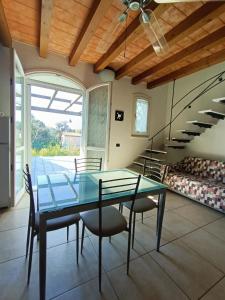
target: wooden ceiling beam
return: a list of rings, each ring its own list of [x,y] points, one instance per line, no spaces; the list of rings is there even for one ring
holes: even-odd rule
[[[112,4],[112,0],[94,0],[91,8],[84,25],[77,39],[69,57],[69,63],[72,67],[73,66],[77,64],[80,58],[80,57],[87,46],[92,37],[107,11],[111,5]]]
[[[169,82],[191,74],[216,64],[223,62],[225,59],[225,49],[208,56],[203,58],[196,62],[190,64],[164,76],[151,82],[147,82],[147,89],[151,89]]]
[[[48,53],[48,48],[49,40],[50,30],[52,15],[53,10],[54,0],[42,0],[41,3],[41,11],[40,30],[40,47],[39,52],[41,57],[46,58]]]
[[[10,32],[8,26],[4,11],[4,8],[1,0],[0,1],[0,44],[1,42],[3,46],[8,47],[10,48],[12,45],[12,40]]]
[[[225,26],[224,26],[193,44],[192,44],[186,48],[164,60],[158,64],[131,79],[133,84],[137,84],[147,77],[148,77],[160,71],[165,68],[175,64],[180,61],[186,57],[191,55],[203,49],[207,50],[221,43],[225,42]]]
[[[142,32],[142,28],[139,19],[139,14],[128,26],[122,33],[114,42],[110,47],[106,53],[98,60],[94,66],[94,70],[96,73],[102,70],[106,67],[123,51],[125,43],[128,44],[135,40],[140,33]],[[155,15],[160,15],[165,9],[169,5],[167,4],[159,5],[154,2],[151,2],[148,6],[147,8],[153,10],[157,14]]]
[[[165,37],[170,47],[173,45],[195,31],[203,26],[225,11],[225,2],[213,2],[211,3],[207,3],[202,6],[181,22],[166,34]],[[135,67],[139,64],[144,62],[150,55],[154,53],[153,47],[151,45],[148,47],[126,64],[119,69],[116,73],[116,79],[119,79],[126,75]]]

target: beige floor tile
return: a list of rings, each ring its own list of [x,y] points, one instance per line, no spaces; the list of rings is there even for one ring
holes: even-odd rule
[[[223,278],[220,282],[215,285],[203,298],[200,299],[202,300],[224,300],[225,298],[225,278]]]
[[[118,295],[120,300],[144,300],[155,299],[159,300],[161,299],[165,300],[178,299],[176,300],[188,299],[175,284],[163,271],[159,265],[147,254],[147,255],[138,258],[131,262],[129,276],[127,276],[125,268],[121,267],[113,270],[108,273],[111,282]]]
[[[160,252],[153,251],[150,254],[162,267],[185,293],[187,295],[192,299],[197,299],[212,286],[216,282],[223,277],[223,274],[210,264],[206,261],[190,248],[181,241],[175,241],[162,247]]]
[[[135,234],[135,238],[134,249],[136,249],[136,242],[144,248],[147,252],[156,249],[157,236],[156,233],[156,222],[157,218],[158,217],[155,216],[144,219],[143,225],[140,221],[136,221]],[[170,241],[176,239],[176,236],[172,233],[171,233],[164,227],[162,230],[161,242],[160,244],[162,245],[169,242]]]
[[[24,226],[26,226],[28,223],[28,218],[29,210],[26,208],[22,209],[15,210],[11,209],[0,211],[0,231],[1,231],[18,228]]]
[[[224,231],[225,225],[225,215],[224,217],[203,227],[203,229],[212,234],[216,236],[224,241],[225,241],[225,229]]]
[[[123,232],[123,233],[116,235],[112,237],[111,244],[108,239],[109,238],[104,238],[103,241],[103,248],[102,252],[103,256],[102,255],[104,270],[108,271],[119,266],[126,264],[127,258],[128,236],[128,232]],[[143,254],[147,252],[137,243],[136,242],[135,249],[131,251],[131,259],[137,258],[140,254]],[[98,253],[98,238],[93,235],[89,237],[93,244],[95,249],[96,253]],[[83,255],[86,255],[85,248],[84,249]],[[124,265],[124,269],[126,269],[126,266]],[[86,247],[85,244],[84,247]]]
[[[223,240],[219,239],[215,236],[203,230],[200,229],[196,231],[191,233],[180,239],[182,241],[194,250],[204,258],[224,273],[225,273],[225,243]]]
[[[166,202],[165,209],[167,210],[174,209],[179,207],[188,206],[186,205],[191,205],[193,202],[187,198],[180,195],[176,193],[169,191],[167,191],[166,198]]]
[[[52,247],[63,243],[67,242],[67,228],[63,228],[63,229],[52,231],[47,233],[48,247]],[[69,228],[69,241],[73,241],[76,240],[76,225],[71,225]],[[82,223],[80,220],[79,227],[79,238],[81,238],[82,232]],[[86,229],[85,232],[84,236],[86,237],[90,234]]]
[[[195,204],[187,206],[178,208],[173,211],[180,215],[192,222],[194,224],[198,226],[202,226],[212,222],[222,217],[222,214],[212,209],[199,204]]]
[[[25,255],[26,235],[26,230],[28,230],[24,227],[20,228],[19,228],[11,230],[0,232],[0,262],[4,262],[8,260],[20,257]]]
[[[108,279],[105,275],[103,275],[102,282],[102,292],[100,293],[98,289],[98,278],[96,278],[82,285],[78,286],[78,287],[67,292],[58,297],[54,298],[56,300],[75,300],[73,299],[80,300],[116,300],[117,298],[110,283]]]
[[[47,299],[58,296],[67,291],[74,288],[79,285],[97,277],[98,273],[98,262],[93,248],[90,242],[86,241],[87,248],[85,257],[79,256],[79,265],[76,264],[75,246],[75,242],[72,242],[49,249],[47,255],[47,284],[46,293]],[[1,299],[8,300],[28,299],[33,300],[39,299],[38,260],[38,254],[34,254],[32,267],[31,280],[29,287],[26,286],[27,264],[24,258],[15,259],[5,263],[0,264],[0,274],[4,274],[4,276],[0,276],[0,283]]]
[[[175,213],[175,211],[168,211],[164,213],[163,226],[163,228],[167,229],[168,231],[178,237],[182,236],[183,235],[196,229],[198,227],[183,217]]]
[[[3,262],[12,259],[20,257],[25,255],[26,240],[27,234],[27,226],[14,229],[0,232],[0,262]],[[67,242],[67,235],[66,228],[57,230],[47,233],[47,247],[50,248]],[[69,241],[73,241],[76,240],[76,236],[75,225],[74,226],[70,226]],[[34,243],[34,247],[33,252],[37,252],[39,245],[37,241],[37,237],[35,237]],[[87,237],[87,233],[85,230],[85,237]],[[80,231],[80,238],[81,236],[81,229]]]

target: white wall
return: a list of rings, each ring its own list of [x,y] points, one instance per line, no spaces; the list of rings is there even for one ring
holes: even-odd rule
[[[149,143],[148,138],[131,136],[132,124],[133,95],[136,93],[143,93],[150,98],[150,136],[157,132],[158,129],[164,126],[166,113],[167,90],[167,86],[150,91],[145,89],[143,85],[134,86],[130,84],[130,79],[124,79],[122,80],[113,82],[112,93],[112,104],[111,125],[110,148],[110,167],[124,167],[128,165],[146,148]],[[115,110],[121,110],[125,112],[124,121],[122,122],[115,121]],[[160,136],[161,140],[157,140],[157,145],[163,142],[162,136]],[[116,147],[116,143],[120,143],[120,148]]]
[[[0,112],[2,112],[7,116],[11,115],[10,114],[10,53],[9,49],[0,45]]]
[[[112,99],[110,133],[110,145],[109,160],[108,164],[109,168],[115,168],[124,167],[131,163],[134,158],[144,150],[148,143],[148,139],[140,137],[131,137],[132,104],[133,96],[134,93],[142,93],[151,98],[150,107],[150,131],[151,135],[164,125],[166,113],[167,87],[161,88],[157,88],[151,91],[147,90],[143,84],[135,86],[130,84],[130,79],[126,78],[118,81],[114,81],[112,85]],[[93,72],[93,66],[86,63],[80,63],[75,67],[68,66],[68,59],[54,54],[49,54],[46,60],[40,57],[37,49],[31,46],[16,42],[13,43],[26,73],[33,70],[54,70],[71,76],[82,83],[87,88],[97,84],[101,83],[98,75]],[[116,109],[125,111],[125,120],[122,122],[116,122],[114,119],[115,111]],[[120,143],[120,147],[116,149],[116,143]]]
[[[225,159],[225,121],[222,120],[216,125],[211,128],[213,129],[206,129],[200,137],[196,137],[191,143],[187,144],[186,150],[170,150],[172,160],[180,160],[183,156],[190,155],[204,157],[215,159]],[[179,134],[176,129],[188,129],[198,130],[200,129],[196,126],[186,124],[186,120],[196,120],[208,122],[217,124],[216,119],[198,113],[199,110],[211,109],[225,113],[225,105],[217,104],[212,102],[213,98],[225,97],[225,81],[211,90],[206,94],[202,96],[188,109],[178,117],[172,126],[172,136],[179,137],[188,138],[188,136]],[[175,81],[175,92],[174,103],[176,103],[182,96],[195,87],[209,78],[225,70],[225,63],[221,63],[180,79]],[[192,93],[173,110],[173,115],[175,115],[204,88],[211,82],[207,82],[203,87],[199,88]],[[167,114],[167,122],[169,121],[171,100],[172,96],[172,83],[170,83],[168,89]],[[223,77],[225,80],[225,75]]]

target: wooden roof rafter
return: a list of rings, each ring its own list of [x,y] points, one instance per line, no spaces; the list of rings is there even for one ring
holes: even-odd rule
[[[89,41],[90,41],[97,28],[103,17],[109,8],[113,1],[109,0],[95,0],[92,6],[78,38],[76,41],[74,46],[70,54],[69,59],[69,64],[72,66],[76,65],[78,62]]]
[[[187,65],[164,76],[153,81],[148,82],[147,84],[147,88],[150,89],[154,88],[169,82],[170,81],[175,80],[201,70],[203,69],[222,62],[225,60],[225,49],[223,49],[213,54],[203,58],[198,61],[195,62]]]
[[[96,62],[94,66],[94,70],[96,73],[102,70],[106,67],[122,52],[125,42],[128,44],[135,40],[138,34],[139,35],[142,31],[142,27],[139,20],[139,14],[128,26],[121,34],[113,43],[105,54]],[[150,9],[154,11],[157,16],[161,14],[167,9],[169,5],[168,4],[160,5],[154,2],[151,2],[147,7],[147,9]]]
[[[211,3],[207,3],[195,11],[176,26],[172,29],[165,35],[166,39],[170,46],[174,45],[180,40],[198,29],[206,24],[225,11],[225,2],[213,2]],[[116,79],[119,79],[127,75],[129,71],[139,64],[144,62],[150,55],[154,53],[153,47],[151,45],[148,47],[122,67],[116,72]],[[133,83],[136,84],[140,82],[138,77]]]
[[[53,10],[54,0],[42,0],[41,3],[41,11],[40,30],[40,51],[39,49],[40,55],[41,57],[46,58],[48,53],[48,48],[50,31],[52,15]]]
[[[225,26],[223,26],[223,27],[215,31],[191,45],[177,53],[169,57],[158,64],[140,74],[136,76],[132,79],[132,83],[135,84],[139,83],[142,80],[162,70],[163,69],[175,64],[180,61],[186,57],[198,52],[203,49],[205,49],[206,50],[218,45],[221,43],[225,42]]]
[[[5,15],[4,8],[2,2],[2,0],[0,0],[0,43],[2,43],[2,45],[7,47],[11,47],[12,43],[12,40]]]

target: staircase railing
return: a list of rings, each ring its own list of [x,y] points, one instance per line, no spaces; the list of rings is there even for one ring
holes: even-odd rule
[[[195,102],[203,95],[207,93],[211,90],[225,81],[225,78],[223,78],[224,73],[225,74],[225,70],[211,77],[195,87],[188,92],[182,97],[174,104],[173,105],[174,100],[175,88],[175,81],[174,79],[173,85],[173,89],[171,106],[170,121],[153,135],[149,140],[151,142],[150,146],[151,150],[153,149],[154,141],[155,138],[161,133],[169,127],[169,142],[171,139],[171,129],[172,125],[174,122],[186,109],[191,108],[191,105]],[[180,103],[189,95],[194,91],[199,88],[205,84],[210,81],[212,81],[187,104],[173,117],[173,109]]]

